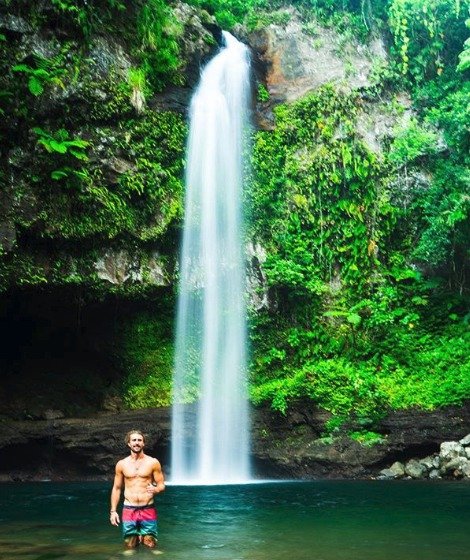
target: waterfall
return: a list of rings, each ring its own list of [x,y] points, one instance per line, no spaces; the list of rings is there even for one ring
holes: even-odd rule
[[[175,372],[173,394],[171,481],[175,483],[220,484],[246,482],[250,478],[247,392],[245,379],[246,369],[245,263],[242,247],[242,206],[243,150],[250,94],[248,49],[228,33],[224,32],[225,47],[209,62],[202,73],[199,85],[191,101],[190,126],[187,154],[185,216],[181,256],[176,341]]]

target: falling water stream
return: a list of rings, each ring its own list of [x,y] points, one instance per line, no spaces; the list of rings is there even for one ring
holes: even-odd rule
[[[242,248],[242,209],[243,149],[250,93],[248,49],[228,33],[224,32],[225,47],[206,65],[191,103],[187,163],[184,231],[180,263],[180,278],[177,323],[172,442],[171,481],[180,484],[220,484],[245,482],[250,479],[247,400],[245,383],[246,357],[245,263]]]

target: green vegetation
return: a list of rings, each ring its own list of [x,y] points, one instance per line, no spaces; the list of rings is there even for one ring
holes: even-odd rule
[[[270,3],[266,0],[190,0],[186,3],[195,6],[201,9],[205,10],[216,17],[217,21],[222,28],[230,30],[237,23],[241,23],[244,19],[247,13],[251,13],[256,9],[265,7]]]
[[[51,4],[57,11],[57,12],[65,17],[74,24],[87,36],[94,30],[104,23],[110,23],[118,12],[127,10],[125,2],[118,0],[96,0],[92,3],[85,0],[51,0]]]
[[[177,72],[180,65],[178,40],[182,32],[182,27],[173,15],[172,10],[164,0],[148,0],[143,2],[137,17],[137,33],[140,43],[139,49],[136,55],[140,58],[143,70],[154,91],[160,91],[169,83],[182,83],[183,77]]]
[[[167,406],[171,403],[171,393],[173,362],[173,332],[171,318],[171,310],[162,309],[162,305],[155,305],[157,309],[133,315],[130,320],[118,327],[116,352],[118,361],[123,371],[129,372],[124,384],[124,402],[131,409],[150,407]]]
[[[348,0],[339,2],[335,0],[293,0],[289,1],[273,0],[188,0],[189,4],[202,8],[215,16],[220,26],[225,29],[232,29],[236,23],[245,23],[250,30],[262,28],[272,23],[283,25],[287,24],[290,19],[289,8],[294,7],[299,10],[306,22],[316,21],[334,28],[341,32],[346,32],[354,36],[366,37],[369,33],[373,24],[385,16],[386,12],[383,0]]]
[[[176,46],[171,8],[160,2],[123,3],[109,0],[85,2],[68,0],[31,5],[26,13],[16,0],[11,0],[10,11],[28,19],[28,26],[48,38],[50,25],[61,30],[60,34],[44,44],[38,54],[26,57],[15,41],[1,41],[0,111],[5,117],[1,126],[2,150],[0,178],[14,180],[14,188],[4,189],[8,210],[5,216],[9,228],[16,230],[11,249],[3,253],[0,268],[0,290],[23,286],[63,283],[87,284],[96,288],[97,279],[94,265],[104,244],[120,250],[125,247],[145,260],[155,242],[177,222],[181,214],[183,162],[186,126],[182,115],[145,109],[145,99],[175,76],[177,63],[162,58],[169,41]],[[124,41],[134,63],[130,68],[120,51],[110,52],[97,34],[104,30],[110,35],[109,45],[113,46],[116,37]],[[132,292],[136,287],[126,286],[123,291]],[[8,157],[12,149],[17,161]]]
[[[257,96],[257,100],[262,103],[269,101],[270,97],[269,91],[267,89],[264,85],[265,84],[259,84],[258,87]]]
[[[406,127],[396,130],[389,154],[389,160],[398,166],[405,166],[415,161],[419,157],[432,155],[436,153],[439,139],[437,133],[431,130],[427,130],[420,125],[414,118]]]
[[[288,288],[297,296],[319,293],[324,290],[322,279],[333,280],[336,265],[342,267],[342,281],[356,284],[375,263],[375,249],[388,232],[379,226],[382,217],[391,211],[386,195],[381,197],[380,167],[376,157],[354,138],[354,117],[356,100],[353,96],[337,91],[331,86],[327,86],[289,106],[277,107],[277,126],[274,133],[262,132],[257,135],[254,151],[254,181],[251,204],[253,215],[251,221],[255,232],[269,243],[268,232],[272,232],[274,245],[265,266],[270,284]]]
[[[384,439],[382,435],[372,431],[355,431],[348,434],[350,438],[360,443],[365,446],[372,446],[379,443],[383,443]]]
[[[115,138],[112,142],[108,142],[102,156],[111,158],[118,149],[124,162],[122,170],[111,160],[109,173],[115,173],[112,182],[106,177],[102,166],[86,165],[86,154],[82,151],[89,143],[82,140],[70,140],[67,131],[61,130],[53,136],[37,128],[35,132],[39,135],[38,143],[46,148],[42,152],[38,151],[33,172],[37,192],[42,208],[40,219],[43,224],[41,238],[80,239],[99,235],[109,239],[126,236],[143,240],[155,238],[166,230],[171,221],[181,213],[181,189],[182,161],[185,133],[185,125],[180,117],[172,113],[155,113],[148,111],[144,118],[135,121],[129,120],[113,130],[101,129],[95,143],[109,137]],[[57,184],[50,184],[49,177],[57,180]]]
[[[33,256],[22,244],[4,258],[0,270],[0,286],[3,291],[15,285],[34,285],[48,282],[81,283],[96,285],[96,271],[93,264],[98,257],[97,247],[109,244],[135,252],[141,247],[142,259],[148,248],[147,244],[164,235],[181,214],[182,194],[182,162],[186,127],[181,117],[173,113],[157,113],[148,111],[143,118],[123,122],[115,129],[100,129],[95,142],[113,138],[102,147],[102,158],[110,161],[108,170],[97,164],[90,142],[80,139],[71,139],[69,133],[62,129],[52,134],[37,127],[34,131],[38,138],[34,166],[23,171],[31,177],[32,185],[22,174],[15,194],[21,211],[14,217],[18,227],[35,233],[28,242],[36,248]],[[48,257],[42,256],[44,239],[52,241]],[[75,270],[64,254],[70,253],[79,269]],[[112,160],[118,149],[122,159]],[[132,292],[133,286],[123,287],[124,292]],[[143,284],[136,290],[145,293],[146,289]],[[78,251],[76,244],[81,241],[85,243]],[[90,164],[89,158],[96,162]]]
[[[275,132],[257,132],[254,143],[252,188],[249,197],[252,231],[267,250],[265,269],[270,297],[277,311],[251,314],[252,365],[251,394],[254,403],[268,402],[283,413],[295,399],[308,397],[333,414],[331,434],[342,424],[354,423],[360,429],[353,438],[360,440],[387,409],[417,407],[427,409],[462,403],[470,397],[470,360],[466,349],[470,341],[467,285],[470,200],[468,82],[462,74],[462,52],[468,7],[449,1],[438,2],[437,13],[432,2],[396,1],[388,4],[394,46],[389,67],[381,70],[391,92],[406,87],[412,96],[415,117],[394,131],[394,136],[383,158],[369,152],[356,135],[356,114],[361,105],[360,94],[350,95],[327,86],[288,106],[277,107]],[[371,3],[370,14],[379,15],[378,3]],[[323,3],[323,22],[329,18],[327,3]]]
[[[253,133],[252,177],[246,192],[250,238],[259,240],[267,255],[263,265],[271,309],[250,313],[250,392],[254,404],[266,403],[284,414],[296,399],[307,398],[333,415],[325,427],[325,442],[342,428],[365,446],[380,441],[373,424],[390,409],[417,407],[425,410],[463,402],[470,397],[468,286],[470,223],[469,1],[465,0],[247,0],[190,0],[201,12],[201,21],[208,21],[207,10],[226,30],[242,23],[249,32],[272,24],[286,26],[297,9],[303,30],[315,42],[321,25],[335,28],[347,43],[353,37],[366,42],[381,32],[390,49],[388,61],[375,62],[371,87],[354,93],[331,83],[290,104],[275,107],[275,130]],[[175,5],[165,0],[53,0],[27,5],[19,0],[8,0],[2,10],[21,16],[44,43],[26,56],[18,32],[0,34],[0,133],[2,137],[0,163],[2,231],[6,232],[0,255],[0,290],[61,286],[84,287],[90,300],[106,298],[167,299],[169,307],[155,314],[146,311],[132,314],[116,328],[114,362],[124,379],[123,398],[127,407],[169,405],[173,356],[172,295],[145,282],[149,255],[158,250],[173,261],[182,210],[182,178],[187,128],[183,114],[155,109],[153,96],[170,86],[185,84],[183,46],[190,37],[175,16]],[[380,154],[372,151],[358,136],[358,117],[369,102],[380,100],[396,116],[406,111],[396,100],[404,91],[411,101],[410,116],[391,132]],[[119,286],[98,282],[95,264],[104,247],[132,252],[143,283],[128,281]],[[267,88],[259,83],[256,99],[261,103],[271,101]]]
[[[66,130],[61,129],[54,134],[49,133],[38,127],[36,127],[32,130],[38,135],[38,144],[42,145],[46,150],[49,153],[69,154],[80,160],[89,160],[84,150],[89,146],[89,142],[79,139],[70,139],[69,134]]]
[[[42,57],[36,57],[36,68],[30,66],[25,64],[20,64],[12,67],[12,71],[23,73],[28,77],[28,88],[31,94],[38,96],[42,94],[47,86],[48,85],[58,85],[63,88],[65,87],[60,77],[64,75],[65,70],[59,66],[54,67],[54,60],[50,60]]]
[[[421,82],[436,74],[440,75],[449,63],[454,63],[466,37],[465,27],[463,23],[468,14],[468,3],[452,0],[434,1],[436,0],[391,0],[389,8],[389,19],[394,39],[394,48],[395,62],[404,76],[415,82]]]

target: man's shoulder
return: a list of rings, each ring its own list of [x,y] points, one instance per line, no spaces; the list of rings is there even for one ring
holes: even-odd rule
[[[117,469],[120,468],[124,467],[129,461],[129,457],[124,457],[126,458],[123,458],[117,462],[116,467]]]

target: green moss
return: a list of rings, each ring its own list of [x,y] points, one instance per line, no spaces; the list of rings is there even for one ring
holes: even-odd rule
[[[29,288],[40,286],[60,286],[85,284],[90,287],[98,281],[94,264],[97,254],[93,251],[84,251],[80,254],[73,256],[65,250],[50,248],[46,253],[42,247],[30,247],[28,251],[17,247],[12,251],[3,255],[0,261],[0,292],[19,286]]]
[[[383,435],[376,432],[370,431],[355,431],[348,434],[351,439],[358,442],[363,445],[369,447],[377,444],[384,443],[385,439],[384,439]]]
[[[257,100],[262,103],[269,101],[270,97],[270,96],[269,92],[264,84],[259,84],[258,87],[257,96]]]
[[[172,317],[168,310],[160,305],[160,309],[153,312],[142,312],[132,317],[118,328],[117,339],[117,351],[122,369],[128,373],[124,385],[124,402],[130,409],[150,407],[167,406],[171,403],[171,385],[173,365],[173,340]]]
[[[132,85],[127,81],[115,74],[111,74],[108,78],[100,81],[86,81],[86,88],[83,93],[84,100],[88,108],[86,118],[92,122],[102,123],[106,123],[128,118],[134,115],[135,111],[131,103]]]
[[[11,284],[22,286],[40,285],[47,283],[47,277],[44,264],[39,262],[33,255],[25,255],[20,258],[14,253],[10,253],[2,255],[2,261],[0,264],[0,291],[4,291],[8,289]]]

